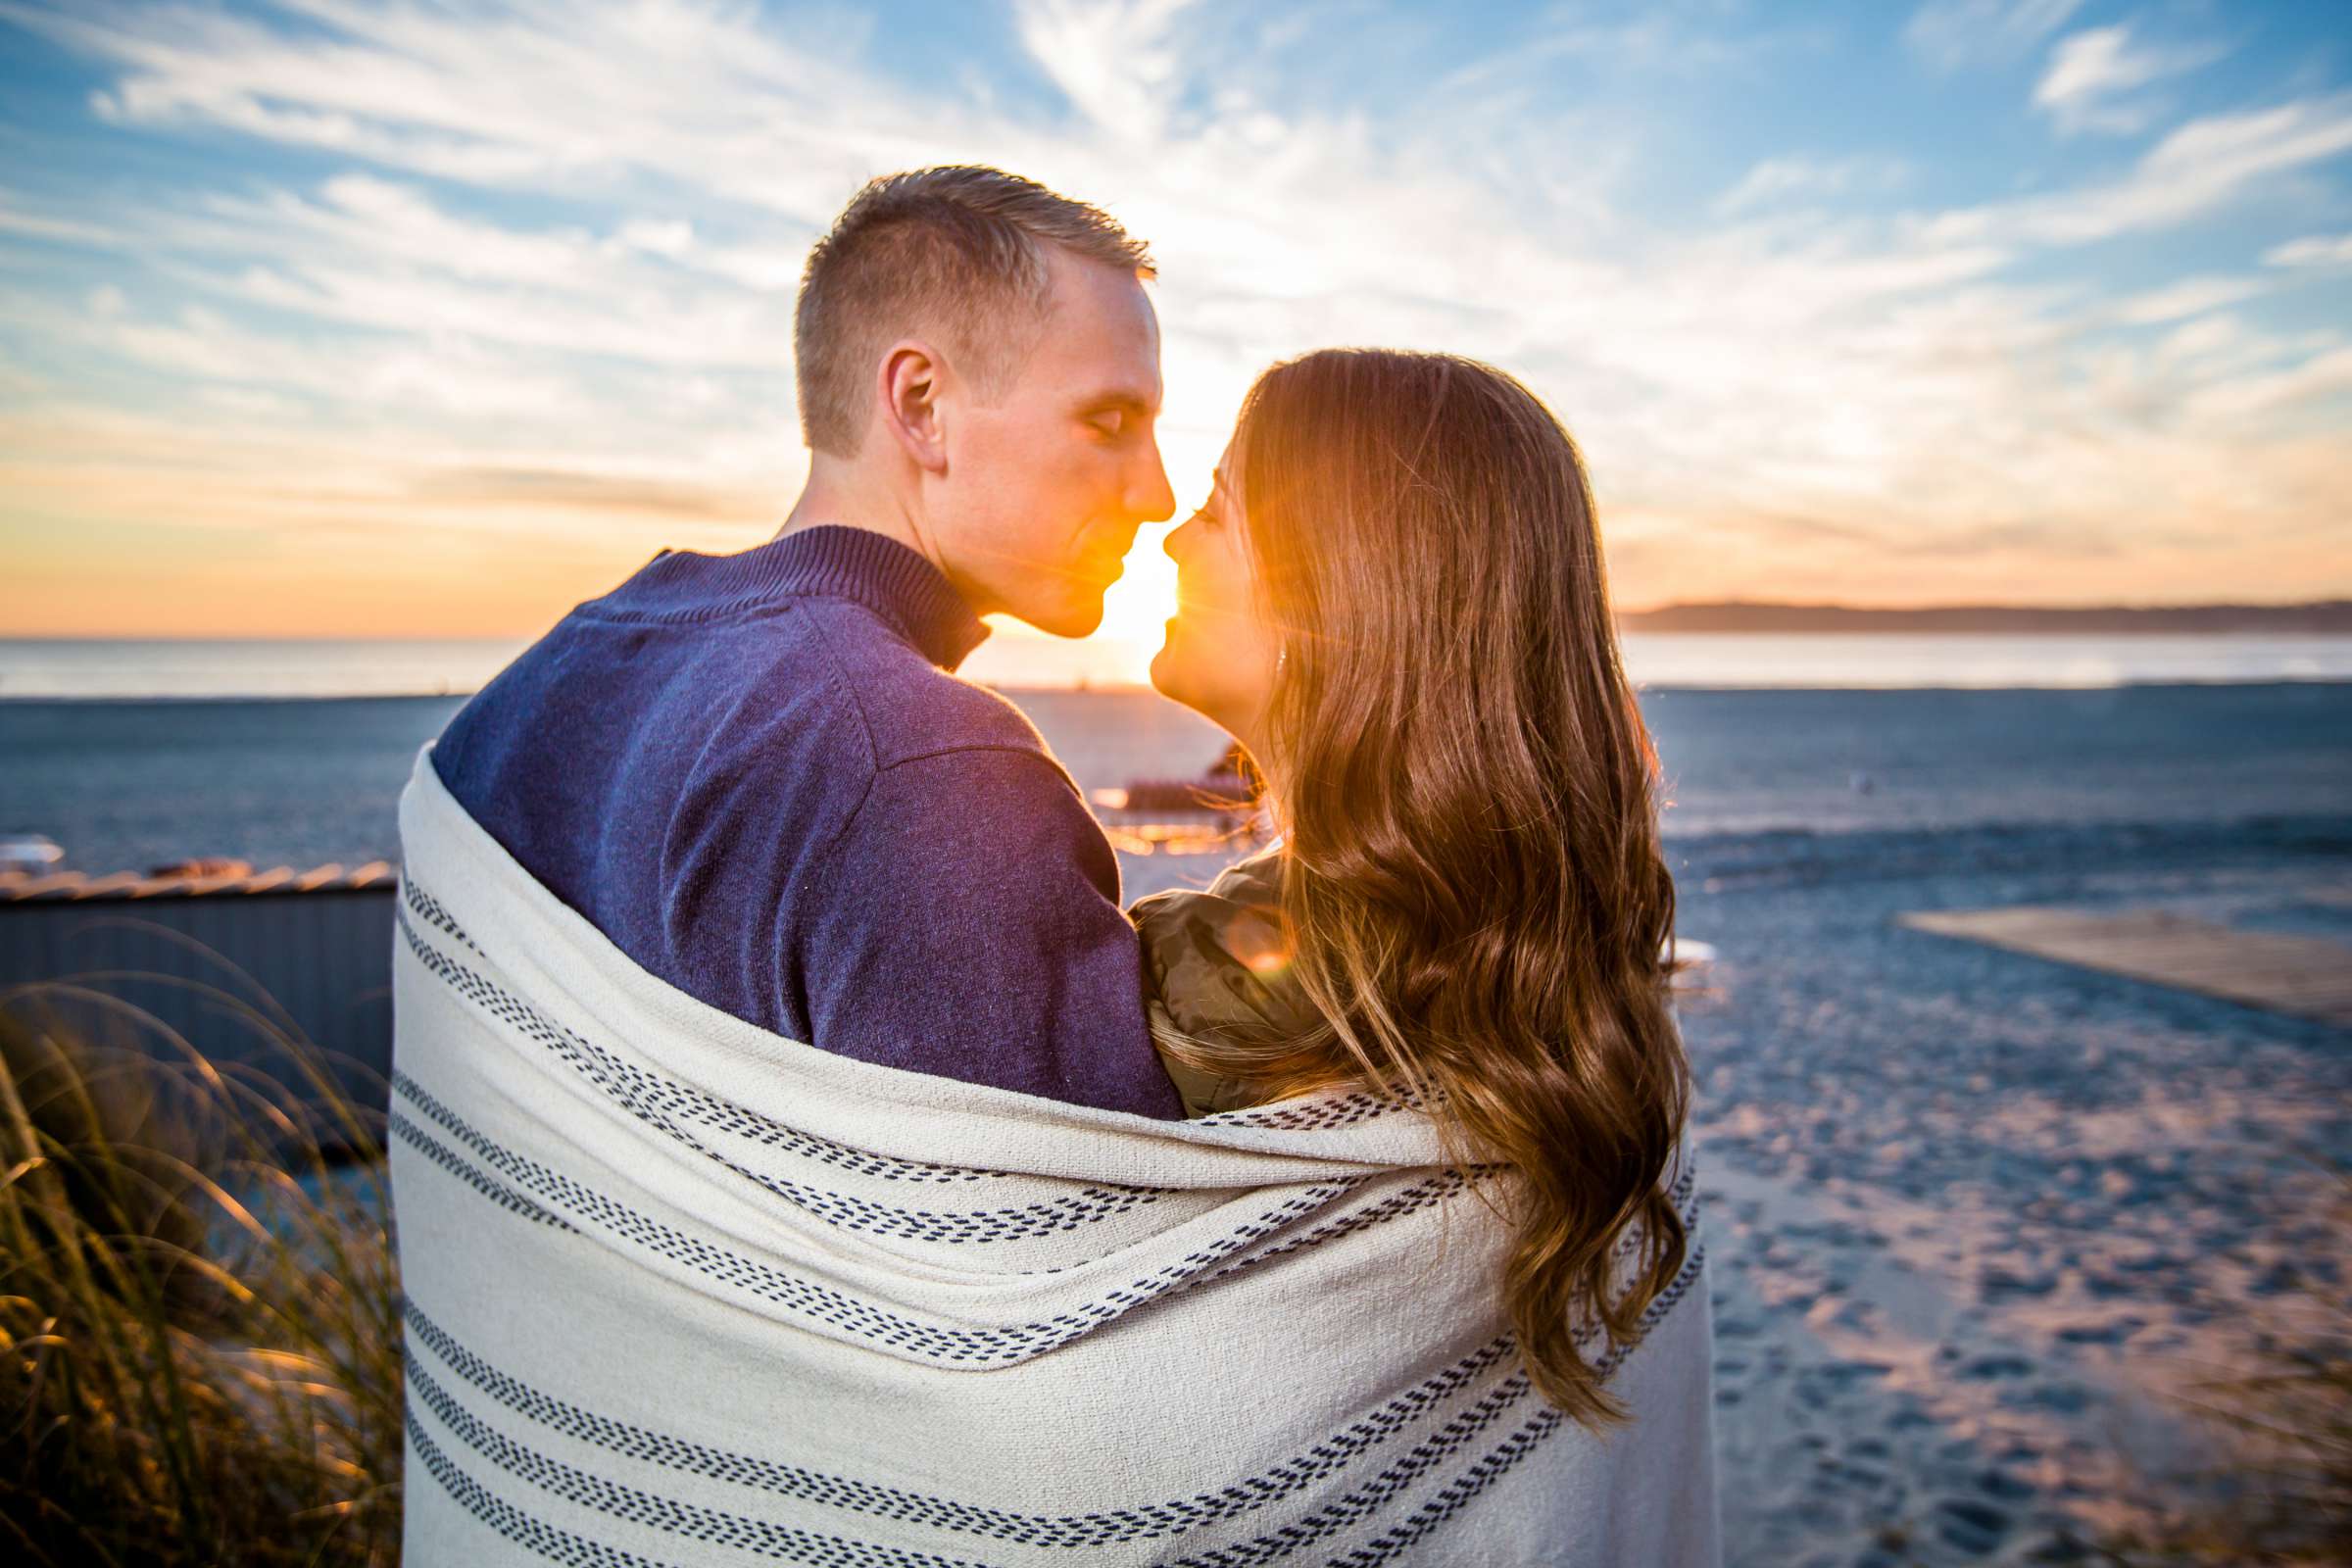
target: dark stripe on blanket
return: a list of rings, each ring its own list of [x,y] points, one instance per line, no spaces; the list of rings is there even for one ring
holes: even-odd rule
[[[906,1318],[767,1266],[658,1222],[489,1139],[396,1068],[391,1086],[497,1173],[579,1220],[697,1271],[720,1285],[760,1297],[819,1322],[948,1364],[1020,1362],[1068,1342],[1143,1303],[1180,1289],[1205,1266],[1359,1188],[1365,1178],[1312,1187],[1188,1256],[1078,1309],[1037,1322],[988,1330],[946,1329]]]
[[[978,1568],[965,1560],[828,1536],[697,1505],[616,1483],[542,1454],[490,1428],[451,1397],[413,1358],[408,1364],[410,1391],[455,1437],[502,1470],[569,1502],[591,1508],[624,1522],[655,1527],[700,1544],[742,1549],[802,1564],[840,1564],[847,1568]],[[417,1432],[412,1408],[411,1431]]]
[[[1168,1189],[1088,1187],[1073,1197],[1025,1206],[956,1213],[901,1208],[811,1188],[761,1173],[702,1143],[664,1114],[673,1109],[723,1125],[733,1106],[627,1064],[424,944],[402,913],[402,932],[425,967],[496,1017],[533,1037],[640,1120],[722,1167],[837,1227],[856,1232],[949,1244],[1001,1243],[1072,1230],[1157,1200]]]
[[[844,1229],[940,1243],[998,1243],[1073,1230],[1157,1200],[1173,1189],[1096,1184],[1069,1198],[1014,1208],[955,1212],[900,1208],[805,1186],[757,1171],[705,1145],[669,1118],[675,1112],[773,1146],[774,1140],[757,1137],[758,1118],[723,1101],[631,1065],[548,1017],[533,1006],[429,947],[400,910],[401,931],[420,962],[452,988],[503,1022],[533,1038],[638,1119],[728,1170]]]
[[[566,1232],[578,1233],[569,1223],[492,1179],[420,1129],[395,1108],[388,1115],[388,1129],[445,1171],[460,1178],[502,1206],[533,1220]]]
[[[1518,1372],[1373,1480],[1297,1523],[1249,1542],[1177,1559],[1164,1568],[1238,1568],[1274,1561],[1376,1513],[1420,1475],[1449,1458],[1534,1390],[1530,1377]],[[1537,1413],[1401,1525],[1355,1552],[1330,1560],[1330,1564],[1379,1564],[1437,1529],[1553,1434],[1568,1417],[1546,1403]],[[1704,1250],[1694,1244],[1677,1276],[1642,1314],[1638,1339],[1603,1355],[1594,1368],[1605,1380],[1688,1294],[1703,1267]]]
[[[453,1369],[508,1406],[570,1436],[657,1464],[885,1517],[1039,1545],[1085,1547],[1178,1533],[1251,1509],[1298,1489],[1280,1467],[1209,1498],[1180,1499],[1142,1509],[1052,1518],[1014,1514],[831,1477],[691,1444],[587,1414],[529,1389],[470,1356],[411,1303],[410,1325]],[[578,1469],[514,1442],[482,1423],[442,1388],[412,1352],[406,1358],[409,1392],[459,1439],[506,1471],[570,1501],[705,1542],[801,1561],[956,1568],[956,1560],[842,1540],[666,1498]],[[1532,1393],[1525,1372],[1514,1374],[1370,1481],[1304,1518],[1249,1542],[1179,1558],[1168,1568],[1237,1568],[1275,1561],[1370,1516],[1475,1440]],[[1545,1405],[1396,1527],[1362,1547],[1328,1561],[1332,1568],[1378,1568],[1443,1527],[1558,1430],[1567,1417]],[[577,1553],[612,1550],[552,1530],[481,1491],[433,1449],[424,1455],[436,1479],[501,1533],[568,1563],[597,1560]],[[1695,1249],[1677,1278],[1642,1316],[1642,1335],[1653,1331],[1694,1286],[1703,1265],[1703,1250]],[[1512,1348],[1507,1335],[1446,1373],[1474,1376]],[[1630,1345],[1603,1356],[1599,1369],[1605,1378],[1633,1351]],[[412,1412],[408,1424],[421,1453],[431,1446]],[[1303,1480],[1340,1468],[1325,1462]]]
[[[535,1390],[471,1353],[410,1300],[403,1305],[411,1331],[448,1369],[503,1405],[553,1430],[635,1459],[822,1504],[1034,1545],[1081,1547],[1176,1535],[1252,1511],[1336,1473],[1431,1411],[1515,1349],[1507,1334],[1290,1460],[1210,1494],[1091,1514],[1047,1517],[998,1510],[830,1475],[679,1439],[588,1411]],[[1363,1549],[1380,1551],[1365,1562],[1383,1562],[1441,1524],[1549,1433],[1559,1415],[1547,1408],[1404,1525]],[[1526,1396],[1533,1384],[1519,1373],[1489,1395],[1486,1412],[1464,1427],[1461,1417],[1353,1497],[1361,1504],[1378,1489],[1378,1502],[1454,1450]],[[1697,1279],[1704,1251],[1695,1247],[1674,1282],[1652,1302],[1640,1323],[1644,1336],[1662,1322]],[[1207,1556],[1202,1562],[1262,1561],[1305,1543],[1279,1536],[1261,1539],[1247,1557]],[[1687,1171],[1672,1190],[1678,1204],[1687,1204],[1694,1178]],[[1633,1347],[1604,1355],[1599,1370],[1606,1379]],[[1687,1208],[1683,1217],[1695,1235],[1697,1214]],[[1460,1489],[1479,1474],[1486,1477],[1465,1493]],[[1359,1505],[1348,1520],[1371,1510]]]
[[[1004,1177],[1014,1174],[991,1169],[904,1160],[859,1150],[768,1119],[723,1102],[713,1102],[743,1125],[733,1128],[760,1141],[793,1147],[801,1152],[889,1179],[919,1181],[963,1181]],[[1206,1124],[1286,1130],[1321,1130],[1356,1124],[1412,1105],[1409,1100],[1385,1099],[1361,1092],[1224,1112],[1199,1119]],[[403,875],[403,904],[430,924],[477,956],[488,957],[443,906],[409,876]],[[698,1093],[675,1085],[681,1094]]]
[[[860,1150],[769,1119],[682,1085],[671,1085],[680,1096],[697,1096],[727,1115],[726,1130],[860,1174],[912,1183],[956,1183],[1009,1178],[1017,1173],[990,1169],[904,1159]],[[442,906],[412,880],[404,877],[404,906],[478,956],[482,952]],[[418,943],[412,928],[408,934],[413,948]]]
[[[1276,1256],[1417,1211],[1451,1195],[1467,1184],[1459,1174],[1449,1169],[1355,1212],[1318,1226],[1294,1239],[1263,1250],[1192,1281],[1186,1289],[1196,1289],[1244,1271]],[[1694,1184],[1694,1175],[1687,1170],[1668,1191],[1668,1199],[1682,1211],[1686,1208]],[[1640,1234],[1630,1234],[1616,1244],[1615,1256],[1625,1257],[1641,1243]],[[1695,1210],[1684,1214],[1687,1227],[1695,1226]]]
[[[1514,1341],[1506,1334],[1296,1457],[1211,1494],[1083,1515],[1043,1516],[994,1509],[818,1472],[684,1440],[591,1412],[534,1389],[469,1352],[411,1300],[403,1306],[413,1338],[457,1376],[506,1407],[561,1434],[637,1460],[817,1503],[1033,1545],[1089,1546],[1174,1535],[1255,1510],[1347,1468],[1358,1455],[1378,1446],[1514,1352]]]
[[[1446,1522],[1554,1432],[1568,1417],[1548,1404],[1508,1439],[1395,1529],[1355,1552],[1329,1561],[1325,1568],[1377,1568]],[[1682,1271],[1642,1316],[1640,1330],[1644,1336],[1655,1329],[1697,1283],[1704,1261],[1704,1249],[1694,1244]],[[1603,1362],[1604,1378],[1639,1345],[1613,1351]]]
[[[413,1411],[405,1418],[409,1441],[434,1480],[471,1515],[500,1534],[558,1563],[605,1568],[664,1568],[660,1564],[621,1549],[585,1540],[548,1525],[490,1493],[453,1463],[423,1430]]]

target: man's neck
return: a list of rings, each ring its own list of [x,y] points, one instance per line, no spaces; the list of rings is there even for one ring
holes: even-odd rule
[[[809,477],[778,531],[778,538],[820,525],[846,526],[882,534],[915,551],[945,572],[945,564],[915,510],[887,486],[854,466],[822,454],[812,454]]]
[[[973,603],[973,589],[953,567],[914,501],[883,476],[873,475],[855,463],[812,453],[809,476],[775,537],[782,537],[819,525],[845,526],[881,534],[914,551],[935,566],[977,614],[986,613],[994,607]]]

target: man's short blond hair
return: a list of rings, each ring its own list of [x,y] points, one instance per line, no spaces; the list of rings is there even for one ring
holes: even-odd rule
[[[876,362],[892,342],[910,333],[935,333],[984,398],[994,395],[1026,358],[1051,305],[1047,245],[1142,276],[1154,275],[1148,248],[1102,211],[1003,171],[979,166],[947,166],[881,176],[864,185],[809,255],[799,293],[795,320],[796,386],[805,443],[817,453],[854,457],[868,418]]]

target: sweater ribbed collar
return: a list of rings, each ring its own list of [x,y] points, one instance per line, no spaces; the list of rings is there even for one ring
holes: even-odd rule
[[[705,619],[758,609],[789,598],[811,595],[846,599],[865,607],[940,668],[954,671],[990,630],[970,610],[941,570],[914,550],[882,534],[846,525],[824,524],[799,530],[739,553],[720,556],[666,549],[602,603],[607,611],[639,617],[671,620]]]

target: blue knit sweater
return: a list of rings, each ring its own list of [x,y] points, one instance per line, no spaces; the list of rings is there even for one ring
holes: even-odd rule
[[[987,632],[941,573],[912,550],[875,533],[825,525],[724,558],[666,550],[608,596],[578,606],[462,709],[433,753],[443,784],[522,865],[648,971],[731,1014],[846,1056],[1082,1103],[1175,1119],[1183,1106],[1148,1039],[1137,934],[1120,908],[1117,862],[1075,786],[1017,708],[951,673]]]

